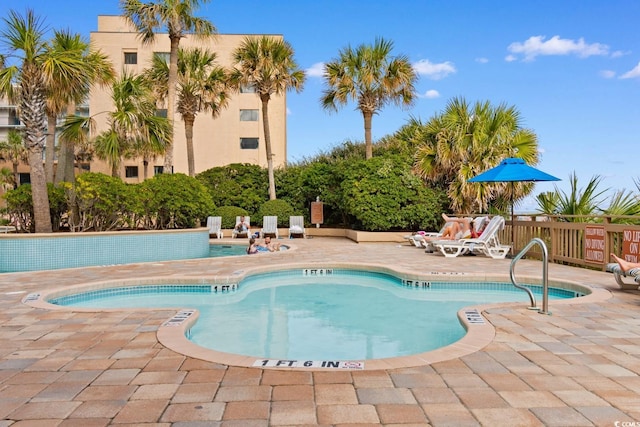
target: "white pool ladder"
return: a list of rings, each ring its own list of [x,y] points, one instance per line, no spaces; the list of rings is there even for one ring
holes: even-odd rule
[[[551,314],[548,310],[548,251],[545,242],[539,238],[533,238],[512,260],[510,266],[510,276],[512,284],[517,288],[525,291],[529,296],[531,304],[528,308],[532,310],[538,310],[542,314]],[[543,270],[542,275],[543,288],[542,295],[542,311],[537,307],[535,297],[530,289],[517,283],[515,277],[515,265],[518,260],[522,258],[534,244],[540,245],[542,252],[542,266]]]

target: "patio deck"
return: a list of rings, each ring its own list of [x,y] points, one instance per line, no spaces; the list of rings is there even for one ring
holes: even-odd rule
[[[356,371],[293,371],[229,366],[179,354],[161,345],[155,335],[159,327],[176,310],[87,312],[33,308],[20,302],[27,294],[75,284],[140,277],[213,277],[259,266],[320,261],[388,266],[410,271],[465,272],[482,278],[500,273],[508,277],[509,260],[496,260],[480,257],[445,258],[399,243],[356,243],[342,237],[283,241],[294,246],[290,251],[227,259],[210,259],[22,273],[0,274],[0,420],[0,426],[105,426],[109,425],[192,426],[412,425],[417,426],[613,426],[616,421],[640,424],[640,291],[621,291],[611,274],[550,264],[549,278],[581,282],[610,294],[610,298],[550,304],[551,315],[543,315],[515,305],[490,308],[483,313],[495,328],[495,337],[485,348],[460,357],[409,368]],[[517,275],[541,276],[539,261],[520,260],[517,265]]]

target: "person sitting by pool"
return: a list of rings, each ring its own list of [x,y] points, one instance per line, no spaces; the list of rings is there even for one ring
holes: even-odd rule
[[[618,264],[624,273],[628,273],[629,271],[630,270],[636,268],[640,268],[640,263],[636,263],[628,261],[625,260],[619,257],[612,253],[610,255]]]
[[[246,220],[244,215],[240,216],[239,220],[235,226],[234,229],[237,233],[241,233],[242,234],[247,233],[248,235],[250,228],[248,223]]]

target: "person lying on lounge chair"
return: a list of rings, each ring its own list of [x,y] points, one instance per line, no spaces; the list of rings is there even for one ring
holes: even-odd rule
[[[427,241],[446,240],[455,240],[472,237],[473,221],[468,218],[452,218],[443,213],[442,216],[445,221],[450,224],[445,227],[441,236],[426,239]]]
[[[626,273],[630,270],[634,268],[640,268],[640,263],[635,263],[627,261],[619,257],[612,253],[610,255],[618,264],[624,273]]]

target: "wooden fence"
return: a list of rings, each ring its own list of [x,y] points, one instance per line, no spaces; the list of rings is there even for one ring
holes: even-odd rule
[[[531,216],[516,216],[513,222],[507,217],[505,228],[501,231],[500,238],[501,242],[508,243],[513,242],[515,255],[535,237],[542,239],[547,246],[550,263],[551,262],[605,270],[606,265],[610,260],[610,252],[631,261],[640,262],[640,225],[623,224],[618,223],[625,220],[640,222],[640,218],[627,216],[591,216],[587,217],[567,216],[529,215]],[[526,255],[531,258],[541,258],[541,249],[535,245]]]

